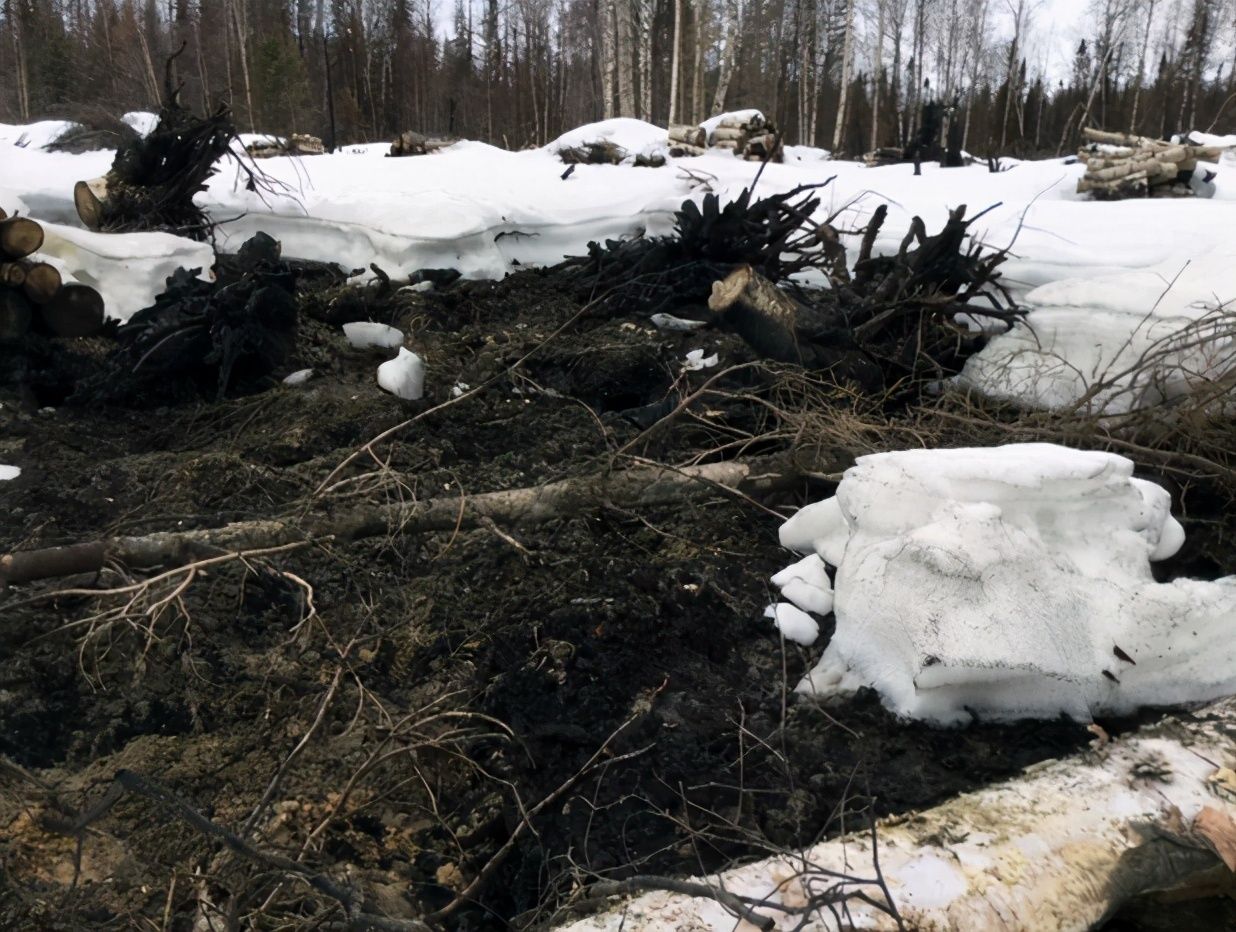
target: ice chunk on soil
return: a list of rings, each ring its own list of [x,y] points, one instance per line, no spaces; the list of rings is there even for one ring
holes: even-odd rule
[[[651,315],[650,320],[657,328],[672,331],[687,331],[699,329],[707,326],[706,321],[684,319],[665,313],[658,313]]]
[[[973,714],[992,719],[1123,714],[1142,706],[1201,701],[1236,693],[1236,580],[1154,582],[1149,561],[1172,555],[1183,542],[1184,531],[1171,515],[1169,493],[1154,483],[1132,477],[1133,462],[1114,454],[1073,450],[1044,443],[980,449],[920,450],[865,456],[847,472],[833,499],[806,507],[782,526],[782,542],[801,551],[814,551],[838,567],[834,584],[836,631],[815,670],[800,683],[799,692],[826,695],[872,685],[889,708],[902,715],[943,723],[965,721]],[[800,581],[815,570],[801,560],[773,580]]]
[[[16,479],[21,473],[20,467],[9,465],[4,465],[0,464],[0,481],[6,481]]]
[[[819,614],[826,614],[833,609],[833,597],[831,585],[823,560],[817,554],[812,554],[771,577],[771,582],[780,589],[782,596],[802,610]]]
[[[381,364],[377,371],[378,386],[404,400],[418,400],[424,396],[425,365],[421,357],[405,348],[401,347],[397,356],[393,359]]]
[[[351,322],[343,325],[344,333],[353,347],[361,349],[394,349],[402,346],[404,335],[399,329],[383,324],[371,322]]]
[[[766,606],[765,617],[772,619],[785,639],[804,646],[811,646],[818,639],[819,627],[815,619],[800,609],[788,603],[779,603]]]
[[[703,349],[690,350],[686,355],[683,367],[684,371],[696,371],[717,366],[719,359],[718,353],[705,358]]]
[[[303,384],[309,380],[313,375],[313,368],[306,368],[294,372],[290,374],[283,379],[283,384],[290,386],[295,386]]]

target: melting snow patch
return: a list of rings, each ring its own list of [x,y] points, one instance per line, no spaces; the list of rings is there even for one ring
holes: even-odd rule
[[[303,384],[309,380],[313,375],[313,368],[306,368],[294,372],[290,374],[283,379],[283,384],[290,386],[295,386]]]
[[[360,349],[394,349],[402,346],[404,335],[399,329],[384,324],[369,322],[351,322],[343,325],[344,333],[353,347]]]
[[[1204,701],[1236,692],[1236,580],[1154,582],[1149,561],[1172,556],[1184,540],[1184,531],[1170,513],[1170,496],[1161,486],[1133,477],[1133,462],[1116,454],[1078,451],[1043,443],[980,449],[905,451],[864,456],[845,475],[834,498],[806,507],[781,527],[782,544],[835,564],[835,633],[816,668],[797,686],[800,693],[824,696],[872,685],[895,713],[942,723],[963,722],[974,714],[998,720],[1066,714],[1084,722],[1096,714],[1125,714],[1141,706]],[[818,567],[802,560],[774,578],[788,599],[795,582],[821,588]]]
[[[795,606],[787,603],[780,603],[768,606],[765,610],[765,617],[773,620],[775,625],[785,639],[804,646],[812,646],[819,636],[819,626],[815,619]]]
[[[381,364],[377,371],[377,381],[381,388],[405,400],[418,400],[424,396],[425,365],[421,357],[401,346],[398,354],[395,358]]]
[[[9,465],[0,465],[0,481],[6,481],[16,479],[21,473],[20,467]]]
[[[684,371],[695,371],[713,367],[717,365],[720,357],[716,354],[706,357],[705,358],[703,349],[698,349],[687,352],[683,366]]]

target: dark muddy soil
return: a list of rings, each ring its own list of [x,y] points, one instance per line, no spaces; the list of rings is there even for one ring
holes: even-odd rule
[[[579,883],[600,875],[695,873],[781,846],[801,845],[864,816],[918,808],[1084,745],[1092,736],[1066,721],[942,731],[894,721],[869,694],[826,710],[786,696],[818,652],[780,643],[762,616],[770,575],[786,563],[770,511],[721,494],[705,504],[629,513],[600,502],[595,512],[510,531],[491,528],[318,545],[209,567],[178,593],[163,587],[134,597],[45,596],[55,585],[22,586],[0,601],[0,753],[30,775],[0,770],[0,928],[191,928],[204,917],[267,928],[307,928],[342,918],[333,902],[226,850],[146,799],[127,795],[93,824],[75,864],[75,841],[52,830],[66,811],[89,809],[122,768],[158,781],[206,816],[238,833],[270,789],[249,837],[260,848],[302,860],[362,890],[369,912],[418,917],[449,904],[517,831],[513,852],[442,926],[462,930],[545,923]],[[418,422],[344,472],[318,506],[479,493],[594,473],[616,463],[615,453],[717,370],[683,374],[684,352],[701,346],[730,366],[753,358],[737,339],[710,331],[682,334],[655,331],[641,318],[580,315],[581,301],[551,273],[526,272],[497,284],[461,284],[442,292],[365,301],[321,289],[301,295],[305,311],[356,317],[357,309],[402,327],[428,364],[428,399],[404,404],[376,387],[377,356],[350,349],[336,326],[304,314],[293,369],[313,366],[312,381],[215,403],[173,384],[126,408],[67,403],[66,373],[90,371],[99,348],[47,344],[33,388],[0,387],[0,461],[21,464],[21,478],[0,485],[0,551],[298,513],[344,456],[385,429],[450,398],[456,384],[491,387]],[[643,456],[679,463],[777,446],[738,442],[763,430],[768,412],[751,398],[770,372],[753,367],[724,377],[728,391],[636,447]],[[762,504],[783,513],[830,490],[822,483]],[[68,585],[124,587],[150,577],[111,572]],[[578,778],[547,807],[533,809],[574,775]],[[539,345],[516,374],[506,368]]]

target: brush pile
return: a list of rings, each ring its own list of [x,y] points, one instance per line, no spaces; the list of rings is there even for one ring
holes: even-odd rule
[[[1189,183],[1199,162],[1216,162],[1223,153],[1223,147],[1172,143],[1163,140],[1083,128],[1085,142],[1077,154],[1087,169],[1085,176],[1078,181],[1077,193],[1090,193],[1095,200],[1113,200],[1142,197],[1188,197],[1194,193]]]
[[[176,94],[171,94],[160,110],[158,123],[147,137],[135,137],[121,145],[106,176],[77,182],[73,194],[78,215],[88,229],[107,232],[166,231],[204,240],[212,226],[203,210],[194,203],[194,196],[205,189],[206,182],[216,171],[216,162],[229,151],[236,134],[229,109],[223,105],[212,115],[201,119],[179,104]]]
[[[399,157],[416,156],[430,154],[453,145],[456,140],[426,137],[422,134],[412,131],[405,131],[392,141],[387,157]]]
[[[180,269],[166,280],[166,290],[158,296],[154,305],[136,313],[115,332],[119,347],[108,360],[103,373],[79,386],[78,397],[129,404],[176,395],[197,394],[218,398],[264,386],[265,377],[288,358],[294,346],[297,329],[294,270],[281,259],[279,242],[260,232],[244,244],[236,257],[214,282],[199,279],[200,269]]]
[[[916,217],[895,255],[873,256],[871,251],[888,211],[880,206],[863,232],[857,258],[851,267],[838,231],[827,220],[820,224],[811,219],[820,203],[816,184],[754,201],[749,190],[724,206],[715,195],[681,205],[672,236],[590,243],[588,256],[567,261],[589,293],[604,294],[601,306],[612,312],[670,313],[731,329],[765,357],[824,370],[865,392],[898,397],[918,395],[929,383],[956,374],[969,356],[981,348],[990,332],[1007,330],[1022,314],[1000,283],[997,268],[1008,254],[967,243],[969,227],[982,213],[967,219],[964,205],[953,211],[941,232],[929,236],[922,220]],[[805,273],[828,280],[829,289],[808,291],[792,280]]]
[[[0,208],[0,342],[17,342],[33,330],[61,337],[89,336],[98,333],[104,325],[104,304],[101,295],[94,288],[75,282],[65,282],[58,267],[39,259],[37,254],[44,241],[44,231],[40,224],[27,217],[8,217],[4,210]]]

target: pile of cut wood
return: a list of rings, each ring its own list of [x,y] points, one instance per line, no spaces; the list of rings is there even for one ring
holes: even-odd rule
[[[1138,197],[1187,197],[1194,193],[1188,182],[1199,161],[1210,162],[1217,161],[1223,151],[1222,147],[1179,144],[1163,140],[1085,128],[1082,133],[1085,141],[1077,156],[1087,167],[1086,175],[1078,182],[1077,193],[1090,193],[1095,199],[1108,200]]]
[[[668,132],[670,155],[677,157],[702,155],[708,147],[732,150],[735,155],[751,161],[782,161],[782,149],[779,137],[772,123],[757,113],[744,117],[728,117],[722,120],[709,132],[703,126],[671,125]]]
[[[430,154],[453,145],[455,140],[426,137],[422,134],[412,131],[405,131],[392,141],[388,157],[404,157]]]
[[[864,154],[863,160],[867,167],[878,167],[899,164],[905,161],[905,150],[899,147],[879,147]]]
[[[104,303],[98,291],[84,284],[63,281],[59,269],[35,256],[44,242],[44,229],[35,221],[25,217],[8,217],[4,210],[0,208],[0,342],[18,341],[32,330],[42,330],[57,336],[73,337],[94,335],[102,329],[104,322]]]
[[[319,155],[325,152],[323,141],[318,137],[306,134],[293,134],[286,139],[270,137],[246,145],[246,152],[253,158],[268,158],[280,156],[300,156]]]

